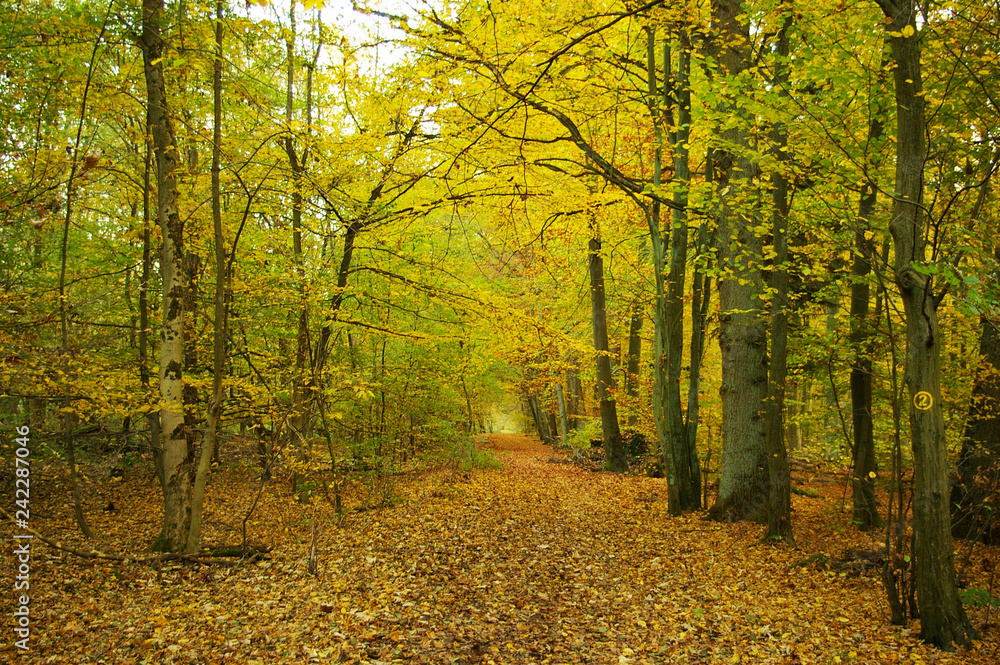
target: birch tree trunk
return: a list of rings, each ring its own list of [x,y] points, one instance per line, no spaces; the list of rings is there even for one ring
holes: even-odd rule
[[[162,321],[159,360],[160,368],[159,384],[161,401],[160,420],[162,459],[162,485],[164,505],[164,518],[161,532],[154,545],[156,551],[180,551],[185,547],[190,523],[193,450],[190,431],[185,427],[183,374],[184,348],[183,302],[185,293],[183,264],[184,250],[183,240],[184,222],[178,207],[177,169],[178,165],[178,145],[169,112],[162,61],[165,49],[160,24],[164,9],[164,0],[143,0],[143,15],[141,40],[147,96],[147,129],[152,138],[156,165],[157,193],[157,218],[162,238],[162,252],[160,264],[162,287]]]

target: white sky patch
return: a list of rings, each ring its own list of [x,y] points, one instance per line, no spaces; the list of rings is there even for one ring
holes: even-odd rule
[[[373,75],[382,69],[396,64],[402,60],[407,50],[398,44],[405,36],[403,32],[393,27],[390,20],[383,17],[361,13],[353,9],[351,0],[325,0],[323,12],[323,22],[336,28],[339,33],[346,37],[352,46],[360,49],[358,53],[359,62],[365,63],[366,74]],[[390,14],[403,15],[413,13],[408,4],[399,0],[362,0],[359,4]]]

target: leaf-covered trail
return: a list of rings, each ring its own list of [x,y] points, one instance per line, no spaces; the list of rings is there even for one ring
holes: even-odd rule
[[[504,469],[463,474],[436,472],[402,482],[395,490],[404,500],[393,507],[352,513],[345,529],[335,528],[327,505],[296,506],[283,486],[273,485],[264,493],[251,530],[275,547],[271,560],[231,568],[175,566],[158,573],[144,566],[86,565],[72,557],[38,551],[33,650],[23,662],[303,663],[322,662],[387,663],[770,663],[903,662],[996,663],[998,655],[995,628],[974,654],[946,655],[921,645],[909,632],[890,626],[881,586],[874,576],[850,579],[825,571],[789,566],[816,551],[837,555],[846,547],[866,544],[865,537],[839,527],[848,519],[821,500],[794,496],[796,531],[802,551],[759,545],[761,526],[707,523],[698,515],[667,518],[663,480],[589,472],[556,461],[550,449],[527,437],[497,434],[487,440]],[[109,551],[147,548],[158,522],[147,478],[135,478],[103,493],[121,506],[121,514],[94,519]],[[209,522],[239,523],[252,475],[230,470],[216,477],[209,495]],[[323,527],[317,533],[318,576],[306,571],[313,523]],[[0,653],[13,650],[5,640]]]
[[[442,504],[432,504],[414,522],[392,522],[384,537],[371,542],[373,563],[385,570],[408,566],[409,600],[422,609],[415,628],[430,636],[442,663],[456,656],[471,662],[777,662],[898,661],[914,655],[947,663],[951,658],[926,649],[882,620],[886,609],[876,579],[848,580],[828,573],[789,567],[803,553],[758,545],[760,528],[749,525],[718,525],[697,517],[666,518],[663,481],[585,472],[552,462],[550,450],[525,437],[494,436],[491,447],[504,451],[505,472],[479,475],[464,494]]]

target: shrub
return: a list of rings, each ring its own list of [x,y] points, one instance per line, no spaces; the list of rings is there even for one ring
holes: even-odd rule
[[[501,464],[489,451],[478,449],[475,440],[466,436],[453,445],[450,456],[457,469],[464,472],[476,469],[501,469]]]

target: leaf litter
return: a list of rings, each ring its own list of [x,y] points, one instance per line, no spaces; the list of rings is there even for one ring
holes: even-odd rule
[[[877,574],[850,575],[799,563],[812,554],[835,558],[848,549],[872,545],[871,537],[850,528],[836,486],[816,485],[824,497],[792,496],[798,549],[760,544],[761,525],[709,523],[700,513],[668,517],[664,480],[596,472],[554,462],[551,449],[524,435],[491,435],[486,443],[504,466],[462,475],[446,470],[404,477],[396,490],[403,499],[386,508],[351,513],[342,529],[328,504],[297,505],[285,486],[269,484],[249,525],[250,534],[273,548],[269,559],[227,567],[90,563],[35,543],[31,584],[32,651],[15,654],[25,663],[629,663],[997,663],[1000,650],[996,628],[988,627],[974,652],[944,653],[920,643],[918,623],[902,628],[889,625],[889,610]],[[92,527],[104,537],[97,549],[142,554],[154,537],[161,517],[152,478],[143,476],[95,487],[96,503],[116,504],[118,512],[94,514]],[[251,470],[227,470],[217,474],[208,492],[206,539],[223,538],[240,523],[255,481]],[[55,492],[37,523],[50,533],[76,533]],[[15,655],[10,630],[0,638],[0,654]],[[315,521],[317,574],[307,572]],[[13,570],[6,564],[0,582],[11,590]],[[64,542],[91,548],[73,535]],[[981,626],[985,618],[973,611],[972,620]],[[970,585],[982,584],[972,569]]]

